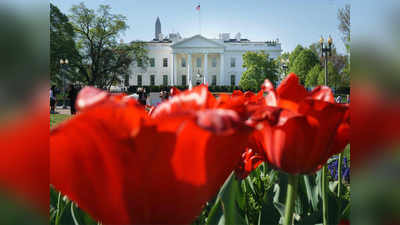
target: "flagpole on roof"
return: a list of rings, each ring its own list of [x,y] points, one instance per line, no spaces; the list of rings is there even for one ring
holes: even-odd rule
[[[198,12],[198,22],[199,30],[199,34],[201,34],[201,11],[200,2],[199,0],[197,7],[196,5],[196,9]]]

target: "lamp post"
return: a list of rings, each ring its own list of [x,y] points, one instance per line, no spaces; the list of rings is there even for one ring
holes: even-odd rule
[[[324,57],[325,73],[325,79],[324,83],[326,87],[327,85],[327,80],[328,70],[327,66],[328,60],[328,56],[331,56],[332,54],[332,44],[333,42],[331,37],[329,35],[328,41],[328,45],[324,44],[324,40],[322,36],[321,37],[320,41],[321,49],[321,57]]]
[[[65,103],[65,72],[62,72],[63,82],[63,109],[66,109],[67,107]],[[64,69],[65,71],[65,68],[68,64],[69,63],[68,59],[60,59],[60,63],[63,70]]]

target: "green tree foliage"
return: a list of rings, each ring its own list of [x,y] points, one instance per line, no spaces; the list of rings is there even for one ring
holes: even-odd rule
[[[134,61],[142,61],[142,67],[144,68],[147,64],[148,59],[147,55],[147,51],[145,49],[145,43],[141,42],[133,42],[129,44],[120,44],[116,46],[112,49],[105,49],[102,63],[106,66],[103,69],[104,73],[99,77],[97,81],[97,85],[101,87],[109,87],[112,85],[121,84],[122,81],[128,81],[129,77],[129,68],[130,64]],[[127,85],[127,83],[124,84]]]
[[[350,73],[350,63],[346,63],[346,64],[345,68],[342,71],[340,75],[340,87],[350,87],[350,78],[351,80]]]
[[[85,82],[91,85],[95,85],[101,88],[106,87],[110,82],[110,80],[114,80],[116,76],[118,77],[126,75],[129,65],[133,60],[137,60],[136,56],[143,56],[145,51],[143,44],[135,44],[122,47],[118,42],[118,38],[128,27],[125,16],[111,13],[111,7],[107,5],[100,5],[96,11],[92,9],[87,8],[83,2],[78,5],[74,5],[71,9],[72,15],[70,16],[74,29],[77,34],[78,44],[79,51],[83,58],[83,63],[80,68],[80,73],[85,77]],[[130,51],[136,51],[137,49],[140,53],[130,53]]]
[[[75,33],[71,24],[67,16],[60,11],[56,6],[50,3],[50,79],[53,84],[60,84],[61,80],[61,73],[64,73],[65,75],[72,75],[76,67],[80,64],[81,58],[77,50],[76,49],[76,45],[74,39]],[[60,59],[68,59],[69,63],[67,67],[65,67],[65,72],[61,67],[60,62],[59,64]],[[68,76],[67,79],[71,79],[71,76]]]
[[[279,80],[283,80],[286,76],[288,71],[289,71],[289,60],[290,54],[289,52],[285,52],[278,56],[275,61],[278,66],[278,72]],[[287,66],[286,71],[283,68],[284,64],[285,65]]]
[[[275,60],[269,57],[269,55],[264,52],[257,53],[255,52],[246,52],[243,56],[243,67],[247,69],[243,74],[239,83],[239,87],[245,90],[250,90],[254,91],[258,90],[265,79],[269,79],[273,83],[277,81],[278,71],[278,66]]]
[[[316,64],[319,64],[319,59],[318,57],[312,50],[308,49],[304,49],[298,55],[295,59],[291,67],[290,68],[290,72],[293,72],[297,74],[302,84],[305,84],[305,80],[308,73]]]
[[[297,45],[295,49],[291,52],[288,58],[289,60],[289,70],[292,66],[293,67],[295,60],[300,53],[305,49],[303,46],[299,45]]]
[[[339,22],[339,27],[338,25],[339,30],[342,34],[342,39],[346,47],[347,53],[344,69],[341,72],[341,85],[344,87],[350,87],[350,57],[350,49],[351,33],[350,12],[350,8],[351,10],[350,4],[346,4],[344,8],[338,10],[338,14],[337,15]]]
[[[328,62],[327,69],[328,67],[327,85],[332,88],[336,88],[341,87],[341,78],[338,72],[335,68],[332,62]],[[317,85],[324,85],[325,77],[325,69],[322,69],[319,74],[318,78],[318,82]]]
[[[348,52],[349,54],[350,52],[350,48],[351,32],[350,13],[350,8],[351,10],[350,4],[346,4],[344,8],[338,10],[338,14],[337,15],[339,22],[339,27],[338,25],[339,30],[342,34],[342,39],[345,45]]]
[[[319,76],[320,72],[324,69],[319,65],[321,64],[316,64],[307,74],[305,82],[305,86],[308,87],[314,87],[319,85],[318,78],[319,80]]]

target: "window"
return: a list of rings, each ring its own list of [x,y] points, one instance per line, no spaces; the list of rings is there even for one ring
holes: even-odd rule
[[[163,86],[168,86],[168,75],[163,75]]]
[[[235,58],[231,58],[231,62],[230,63],[231,67],[235,67],[236,66],[236,62]]]
[[[163,58],[163,67],[168,67],[168,58]]]
[[[137,62],[137,66],[139,67],[143,67],[143,63],[142,59],[138,59]]]
[[[150,67],[155,67],[155,58],[150,58]]]
[[[212,59],[212,66],[214,69],[217,65],[217,59],[218,58],[214,57]]]
[[[201,67],[201,59],[199,56],[196,61],[196,65],[197,67]]]
[[[150,85],[153,86],[155,85],[155,75],[151,75],[150,78]]]
[[[231,75],[231,86],[235,86],[235,75]]]
[[[137,84],[138,86],[142,86],[142,75],[137,75]]]
[[[182,58],[181,63],[181,67],[186,67],[186,59],[184,58]]]
[[[218,76],[214,75],[212,77],[212,86],[216,86],[216,83],[217,77]]]
[[[186,86],[187,85],[186,80],[187,82],[187,78],[186,75],[182,75],[182,86]]]

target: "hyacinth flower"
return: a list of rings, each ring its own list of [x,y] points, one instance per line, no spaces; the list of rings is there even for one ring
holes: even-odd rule
[[[331,175],[331,176],[334,180],[338,180],[338,157],[334,157],[335,160],[330,163],[329,163],[327,167]],[[348,165],[347,161],[347,157],[345,157],[343,158],[342,167],[342,177],[345,181],[350,182],[350,168]]]

